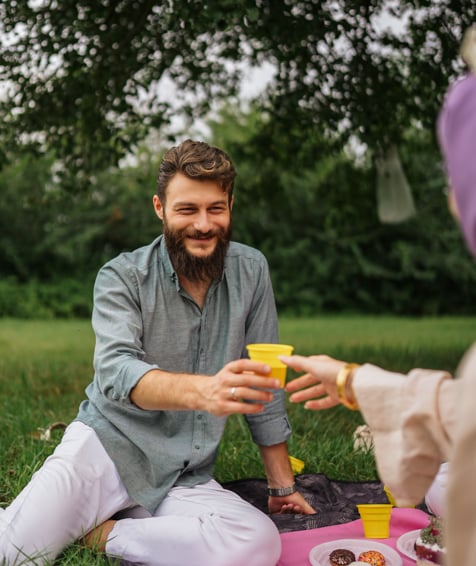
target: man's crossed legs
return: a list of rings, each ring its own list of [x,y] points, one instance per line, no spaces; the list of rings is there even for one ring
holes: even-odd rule
[[[82,423],[74,422],[67,429],[61,443],[11,505],[0,514],[0,560],[11,566],[30,563],[35,565],[52,562],[63,549],[112,517],[116,522],[106,523],[108,535],[104,551],[111,556],[120,557],[125,564],[164,566],[206,565],[215,566],[275,566],[280,556],[281,543],[278,531],[270,518],[232,492],[226,490],[213,480],[195,487],[174,487],[153,515],[135,505],[128,495],[113,464],[93,430]]]

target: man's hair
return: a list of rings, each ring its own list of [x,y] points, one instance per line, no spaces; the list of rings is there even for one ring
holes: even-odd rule
[[[221,149],[211,146],[206,143],[188,139],[179,145],[173,147],[166,152],[163,158],[159,169],[157,187],[157,194],[162,203],[165,203],[166,191],[168,185],[175,174],[180,173],[192,179],[200,181],[214,180],[227,194],[230,202],[232,197],[236,172],[229,156]]]

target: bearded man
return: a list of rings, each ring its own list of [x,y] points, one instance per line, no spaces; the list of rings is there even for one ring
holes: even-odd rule
[[[94,376],[74,422],[69,425],[59,446],[13,503],[0,513],[0,564],[42,564],[52,560],[68,545],[79,539],[125,564],[176,566],[275,566],[280,556],[280,537],[272,519],[213,480],[213,468],[228,414],[244,414],[260,452],[268,482],[270,512],[315,512],[295,488],[286,443],[291,431],[285,410],[284,395],[278,381],[266,376],[269,366],[246,359],[246,343],[278,341],[277,315],[267,262],[261,252],[230,240],[235,169],[226,152],[202,142],[188,140],[166,152],[159,169],[157,194],[153,198],[154,211],[163,223],[163,234],[148,245],[112,259],[99,271],[94,290],[93,326],[95,333]]]

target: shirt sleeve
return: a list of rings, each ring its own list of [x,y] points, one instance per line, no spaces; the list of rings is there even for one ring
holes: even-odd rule
[[[246,284],[253,285],[254,290],[246,320],[245,337],[245,341],[243,353],[243,357],[248,357],[246,349],[246,344],[253,343],[278,343],[278,320],[274,294],[267,261],[263,255],[259,253],[257,257],[253,262],[249,281]]]
[[[246,343],[278,343],[278,320],[273,291],[267,263],[263,256],[253,301],[247,321],[246,336]],[[262,446],[270,446],[284,442],[288,439],[291,433],[291,427],[286,412],[284,390],[273,390],[274,397],[272,401],[267,404],[263,412],[252,415],[246,415],[245,418],[249,426],[252,438],[255,443]]]
[[[143,325],[139,300],[138,286],[134,281],[133,275],[116,262],[107,263],[99,272],[94,286],[94,304],[92,322],[96,338],[94,365],[97,383],[103,395],[109,399],[131,405],[129,397],[130,392],[144,374],[158,366],[148,363],[144,359],[145,355],[142,345]]]
[[[378,471],[382,480],[388,487],[399,505],[404,506],[416,505],[422,500],[442,462],[448,459],[450,452],[455,420],[454,407],[459,384],[446,372],[440,371],[416,369],[405,375],[390,372],[366,363],[356,371],[353,383],[354,392],[363,415],[372,432]]]

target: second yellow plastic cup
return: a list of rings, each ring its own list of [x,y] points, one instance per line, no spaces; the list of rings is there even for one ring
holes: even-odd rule
[[[287,366],[281,362],[278,358],[279,355],[291,355],[294,349],[294,346],[283,344],[247,344],[247,348],[250,359],[265,363],[271,367],[271,371],[270,376],[279,379],[282,387],[285,386]]]
[[[389,538],[390,522],[392,506],[391,504],[358,504],[357,506],[363,525],[364,535],[365,537],[374,539],[379,538]]]
[[[383,489],[391,505],[397,507],[396,502],[393,496],[388,487],[384,485]]]
[[[390,504],[395,507],[399,507],[396,502],[393,496],[388,487],[384,485],[384,490],[386,495],[388,499]],[[408,506],[406,507],[412,508],[416,507],[414,506]]]
[[[305,462],[295,457],[291,456],[289,456],[289,460],[291,465],[291,467],[294,473],[299,473],[304,469],[305,463]]]

